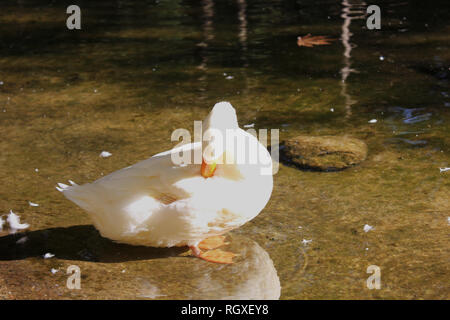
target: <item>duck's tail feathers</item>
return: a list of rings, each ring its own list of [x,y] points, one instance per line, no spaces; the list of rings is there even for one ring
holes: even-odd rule
[[[93,194],[92,193],[92,188],[90,184],[86,184],[81,186],[77,184],[71,180],[68,180],[71,185],[70,186],[66,184],[62,183],[57,183],[56,189],[64,194],[64,196],[82,208],[88,211],[91,211],[91,207],[90,205]]]

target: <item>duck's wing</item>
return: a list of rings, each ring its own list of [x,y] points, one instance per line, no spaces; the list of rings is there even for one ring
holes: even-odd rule
[[[162,203],[167,204],[190,196],[187,192],[174,185],[180,180],[197,175],[200,173],[199,165],[178,166],[173,164],[170,151],[159,154],[130,166],[114,172],[93,182],[82,185],[73,184],[70,186],[63,184],[59,184],[58,190],[63,192],[66,197],[84,209],[90,212],[97,211],[99,206],[103,207],[123,207],[137,198],[144,196],[149,196]],[[172,150],[179,151],[183,149],[191,152],[199,144],[191,144]]]

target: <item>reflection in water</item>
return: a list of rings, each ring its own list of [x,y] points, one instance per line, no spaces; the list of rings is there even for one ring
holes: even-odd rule
[[[418,111],[422,111],[425,109],[423,108],[409,108],[397,107],[393,107],[388,110],[397,113],[402,113],[402,122],[406,124],[413,124],[421,122],[430,120],[432,115],[433,114],[428,112],[421,114],[417,114]]]
[[[423,140],[413,140],[401,138],[396,138],[397,140],[402,141],[408,144],[413,145],[423,145],[427,144],[427,141]]]
[[[246,0],[237,0],[238,4],[238,9],[239,31],[238,37],[241,47],[241,56],[240,56],[242,63],[243,68],[241,70],[241,75],[245,84],[241,88],[242,92],[239,93],[247,96],[248,92],[249,82],[249,78],[247,75],[247,68],[249,65],[247,54],[248,54],[248,35],[247,24],[248,26],[247,17],[247,5]],[[256,118],[256,113],[253,117]]]
[[[248,238],[233,236],[231,241],[230,250],[239,254],[239,259],[232,265],[218,265],[192,259],[189,259],[190,264],[186,265],[181,271],[172,265],[167,265],[164,277],[155,280],[141,279],[140,292],[141,297],[155,298],[162,297],[166,299],[221,299],[225,300],[232,299],[279,299],[281,290],[280,281],[273,263],[267,252],[256,243]],[[174,294],[166,289],[176,285],[183,290]]]
[[[203,41],[197,44],[200,49],[199,53],[201,61],[200,65],[196,67],[203,72],[198,79],[200,84],[199,91],[203,92],[207,91],[206,84],[207,86],[207,74],[208,56],[208,52],[207,50],[210,43],[214,38],[214,29],[213,25],[214,9],[214,4],[212,0],[203,0],[202,2],[203,16],[203,23],[202,27],[203,33]],[[201,95],[197,98],[205,100],[206,96]]]
[[[160,292],[159,288],[145,279],[141,279],[142,286],[141,289],[141,294],[138,294],[138,297],[142,298],[151,299],[156,299],[161,298],[167,296],[165,295],[160,293]]]
[[[351,20],[356,19],[365,19],[365,9],[366,3],[362,1],[358,3],[351,3],[347,0],[343,0],[342,3],[343,7],[341,16],[344,20],[342,26],[341,40],[344,47],[344,64],[341,70],[341,95],[345,98],[346,116],[347,117],[351,116],[352,112],[350,107],[358,101],[353,100],[349,93],[347,93],[347,86],[346,81],[350,73],[359,72],[355,69],[351,68],[351,52],[354,45],[350,41],[352,34],[350,31]]]
[[[205,70],[207,69],[207,62],[208,60],[206,50],[208,46],[210,41],[214,39],[213,16],[214,18],[214,4],[212,0],[202,0],[203,16],[204,21],[202,27],[203,31],[203,41],[197,44],[201,49],[200,52],[201,59],[201,63],[198,67],[198,69]],[[202,76],[200,80],[204,80],[204,76]]]
[[[246,0],[237,0],[238,4],[239,12],[238,11],[239,25],[239,33],[238,37],[240,42],[243,54],[241,56],[244,63],[244,67],[247,67],[248,65],[246,53],[247,53],[247,27]]]
[[[210,51],[207,50],[210,49],[211,43],[215,39],[213,21],[215,13],[214,8],[214,2],[211,0],[202,0],[202,18],[203,22],[202,26],[203,40],[196,45],[200,48],[199,52],[201,63],[196,67],[204,72],[198,79],[202,85],[199,90],[202,91],[206,91],[208,64]],[[248,32],[247,9],[247,5],[246,0],[237,0],[238,10],[239,31],[237,36],[240,46],[240,51],[239,55],[242,63],[241,74],[242,78],[245,82],[241,91],[237,94],[247,94],[248,85],[247,68],[249,66],[248,57]],[[231,80],[234,76],[229,76]]]
[[[428,124],[429,120],[432,119],[432,112],[426,112],[426,108],[407,108],[396,106],[388,109],[392,114],[384,118],[384,123],[390,127],[395,136],[407,136],[411,137],[410,139],[404,138],[394,138],[393,141],[401,141],[408,144],[421,146],[429,143],[425,140],[416,140],[420,133],[421,134],[432,131]],[[415,125],[410,129],[399,124],[399,117],[402,124],[408,125]]]

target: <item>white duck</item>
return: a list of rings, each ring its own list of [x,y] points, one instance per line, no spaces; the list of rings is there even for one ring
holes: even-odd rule
[[[235,111],[229,102],[221,102],[216,104],[208,116],[203,122],[203,132],[220,132],[225,138],[227,129],[235,129],[238,137],[237,149],[224,148],[218,139],[187,144],[159,154],[126,168],[119,170],[93,182],[79,186],[69,180],[72,186],[61,184],[57,188],[70,200],[89,212],[95,226],[104,237],[123,243],[158,247],[189,246],[194,255],[205,260],[221,263],[232,263],[233,254],[219,249],[203,252],[199,249],[214,249],[224,244],[222,234],[239,227],[259,214],[269,200],[273,186],[271,157],[266,148],[252,135],[239,128]],[[176,165],[172,160],[172,153],[190,152],[192,156],[200,150],[202,157],[202,164],[186,164]],[[247,157],[244,165],[237,161],[244,152]],[[258,156],[256,163],[250,164],[249,160],[256,152]]]

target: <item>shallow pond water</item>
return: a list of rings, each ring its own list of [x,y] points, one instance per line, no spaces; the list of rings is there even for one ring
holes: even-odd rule
[[[0,299],[86,298],[139,299],[263,298],[300,299],[449,299],[449,255],[450,171],[439,171],[449,166],[450,126],[450,27],[447,1],[377,1],[382,11],[381,30],[368,30],[360,13],[365,4],[357,1],[147,1],[77,2],[82,12],[82,30],[67,30],[65,7],[54,2],[23,0],[0,4],[0,202],[1,215],[13,210],[30,229],[11,235],[6,229],[0,232]],[[240,125],[253,124],[255,128],[279,128],[281,141],[299,135],[353,136],[368,144],[368,158],[359,165],[339,172],[302,171],[282,164],[274,179],[274,189],[270,202],[258,217],[228,235],[231,249],[241,254],[234,266],[215,265],[185,255],[186,248],[160,249],[119,245],[101,237],[91,225],[87,214],[54,189],[57,182],[72,180],[83,184],[174,146],[169,137],[175,128],[193,129],[193,120],[201,120],[215,103],[226,99],[236,107]],[[297,36],[310,33],[337,39],[328,46],[297,47]],[[68,290],[66,269],[73,264],[81,269],[81,290]],[[368,266],[377,265],[381,272],[381,289],[367,289]],[[103,150],[113,153],[109,158],[98,157]],[[46,252],[56,254],[53,258],[43,259]],[[365,224],[374,228],[365,233]]]

